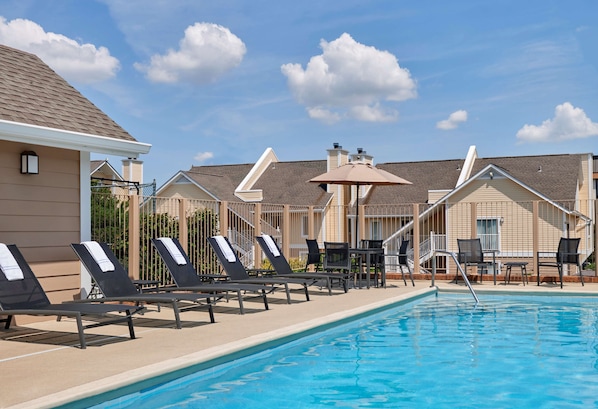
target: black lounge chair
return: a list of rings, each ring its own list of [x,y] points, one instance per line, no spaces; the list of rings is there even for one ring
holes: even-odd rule
[[[347,276],[343,274],[336,273],[314,272],[294,272],[290,266],[287,260],[276,243],[271,236],[257,236],[256,238],[260,246],[276,272],[276,277],[292,277],[310,280],[312,285],[323,282],[325,282],[330,295],[332,295],[332,284],[336,279],[341,284],[345,292],[348,291]]]
[[[0,272],[0,315],[6,315],[5,324],[5,329],[9,329],[12,321],[12,317],[16,315],[55,316],[59,318],[63,316],[75,318],[77,324],[80,347],[85,350],[86,346],[84,329],[97,327],[117,323],[124,322],[128,323],[130,338],[135,339],[132,315],[142,309],[142,307],[116,304],[78,304],[72,303],[52,304],[26,261],[15,244],[6,246],[23,274],[21,278],[9,280],[4,273]],[[82,319],[85,315],[86,318],[91,316],[104,317],[104,320],[83,326]],[[126,316],[117,316],[110,313],[124,313]]]
[[[257,284],[204,282],[191,263],[186,253],[179,242],[176,238],[168,239],[151,239],[152,243],[169,271],[177,287],[160,287],[160,290],[169,291],[175,290],[207,293],[220,292],[235,292],[238,298],[240,313],[244,314],[243,292],[261,293],[263,299],[265,310],[269,309],[267,297],[266,293],[272,291],[274,287]],[[178,251],[175,257],[164,240],[171,240],[170,243],[175,246]],[[215,278],[212,276],[206,276],[209,280]],[[181,257],[180,261],[177,261],[176,257]]]
[[[215,322],[211,300],[214,295],[208,294],[167,292],[161,293],[141,292],[129,278],[126,271],[115,255],[106,243],[98,243],[108,259],[113,265],[113,270],[103,271],[101,266],[84,244],[73,243],[71,246],[91,276],[104,297],[77,301],[81,302],[133,302],[139,304],[171,304],[174,313],[176,329],[181,329],[180,312],[199,307],[207,307],[211,323]]]
[[[298,284],[303,286],[307,302],[310,301],[307,281],[304,279],[298,279],[283,277],[251,277],[243,265],[238,258],[227,238],[222,236],[208,237],[208,241],[216,254],[226,274],[229,278],[229,282],[234,282],[271,285],[276,286],[283,286],[285,290],[287,299],[287,303],[291,303],[289,284]]]

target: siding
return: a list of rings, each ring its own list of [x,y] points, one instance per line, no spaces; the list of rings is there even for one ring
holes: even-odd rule
[[[79,152],[75,151],[38,146],[31,146],[19,143],[2,141],[0,145],[0,242],[17,245],[30,265],[52,301],[57,302],[73,299],[80,287],[80,268],[75,255],[69,245],[80,241],[79,168]],[[26,150],[34,150],[39,157],[39,175],[21,175],[20,170],[20,154]]]

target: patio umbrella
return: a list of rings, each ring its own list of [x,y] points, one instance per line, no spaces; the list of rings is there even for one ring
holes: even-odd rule
[[[348,163],[330,171],[309,180],[308,182],[344,185],[353,185],[357,186],[356,210],[356,245],[359,238],[359,186],[366,185],[388,185],[411,184],[412,183],[391,173],[378,168],[368,163],[357,161]]]

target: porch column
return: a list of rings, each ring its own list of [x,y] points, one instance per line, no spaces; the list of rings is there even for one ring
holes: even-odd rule
[[[262,264],[261,260],[262,258],[262,252],[257,250],[260,248],[255,239],[255,236],[262,234],[261,217],[261,203],[254,203],[254,237],[252,241],[253,245],[254,261],[254,268],[261,268]]]
[[[533,201],[532,204],[532,261],[533,273],[537,275],[538,278],[537,283],[539,285],[538,267],[538,261],[537,256],[539,249],[539,201]]]
[[[291,227],[290,212],[290,205],[286,204],[283,207],[283,221],[282,226],[283,226],[281,234],[282,234],[282,253],[287,255],[290,259],[290,231]]]
[[[228,227],[228,202],[226,201],[221,201],[219,207],[219,234],[225,236],[227,235]]]

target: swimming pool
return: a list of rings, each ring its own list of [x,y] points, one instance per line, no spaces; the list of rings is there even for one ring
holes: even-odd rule
[[[578,408],[598,407],[598,298],[590,297],[579,298],[511,295],[503,296],[484,295],[481,303],[475,306],[469,295],[440,294],[422,299],[250,356],[192,374],[170,382],[98,405],[93,408],[166,408],[170,407],[237,408],[279,407],[284,408],[363,407],[382,408],[553,408],[557,407]]]

